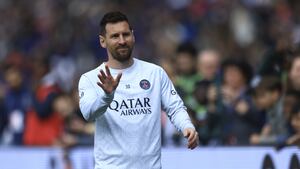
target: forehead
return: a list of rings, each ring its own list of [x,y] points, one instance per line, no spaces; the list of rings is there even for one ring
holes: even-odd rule
[[[294,61],[292,65],[292,68],[300,67],[300,57],[297,57]]]
[[[199,54],[198,55],[198,59],[199,61],[204,63],[205,61],[205,63],[208,62],[218,62],[219,56],[217,52],[211,51],[204,51]]]
[[[242,72],[237,66],[233,65],[228,65],[224,67],[224,72],[228,72],[232,73],[233,72],[242,73]]]
[[[125,21],[120,21],[122,22],[112,23],[107,23],[105,27],[106,32],[108,35],[116,33],[131,31],[130,30],[129,24]]]
[[[256,89],[255,93],[255,97],[257,98],[261,98],[270,96],[271,92],[271,91],[266,90],[268,89]]]

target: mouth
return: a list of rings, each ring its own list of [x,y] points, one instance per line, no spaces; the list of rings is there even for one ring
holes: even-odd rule
[[[123,47],[118,47],[117,50],[128,50],[130,48],[126,46]]]
[[[119,48],[116,50],[128,50],[128,48]]]
[[[129,48],[127,47],[121,47],[117,48],[117,51],[121,53],[124,53],[129,51]]]

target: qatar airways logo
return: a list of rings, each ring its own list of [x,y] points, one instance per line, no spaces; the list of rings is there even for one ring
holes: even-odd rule
[[[120,116],[140,115],[145,114],[152,114],[150,102],[150,98],[146,97],[144,98],[133,98],[121,100],[115,101],[117,100],[113,100],[109,106],[109,109],[113,110],[117,112],[120,112]]]

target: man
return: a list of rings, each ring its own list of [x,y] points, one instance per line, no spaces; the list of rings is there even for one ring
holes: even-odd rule
[[[204,49],[204,50],[200,52],[197,56],[197,71],[199,75],[200,75],[202,80],[214,81],[216,77],[217,73],[217,72],[220,68],[220,55],[217,50],[211,49]]]
[[[105,14],[100,24],[100,43],[102,47],[107,49],[108,61],[95,69],[88,72],[82,75],[79,82],[80,108],[85,120],[96,120],[95,143],[94,153],[95,154],[95,169],[156,169],[161,168],[161,123],[160,119],[161,107],[167,112],[168,116],[172,122],[183,134],[188,140],[188,148],[193,149],[198,145],[198,135],[194,128],[186,111],[182,101],[175,91],[174,87],[163,69],[158,66],[133,58],[131,54],[135,41],[132,29],[126,16],[118,11]]]

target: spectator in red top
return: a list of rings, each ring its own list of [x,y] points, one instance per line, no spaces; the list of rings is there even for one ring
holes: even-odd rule
[[[63,119],[60,114],[59,114],[53,110],[53,104],[56,97],[60,92],[60,90],[57,86],[55,82],[55,77],[49,69],[49,61],[45,58],[37,58],[34,62],[35,79],[38,79],[35,90],[35,95],[33,99],[34,101],[32,109],[27,113],[25,130],[24,137],[24,143],[27,145],[41,145],[39,146],[53,145],[58,137],[60,136],[63,130]]]

